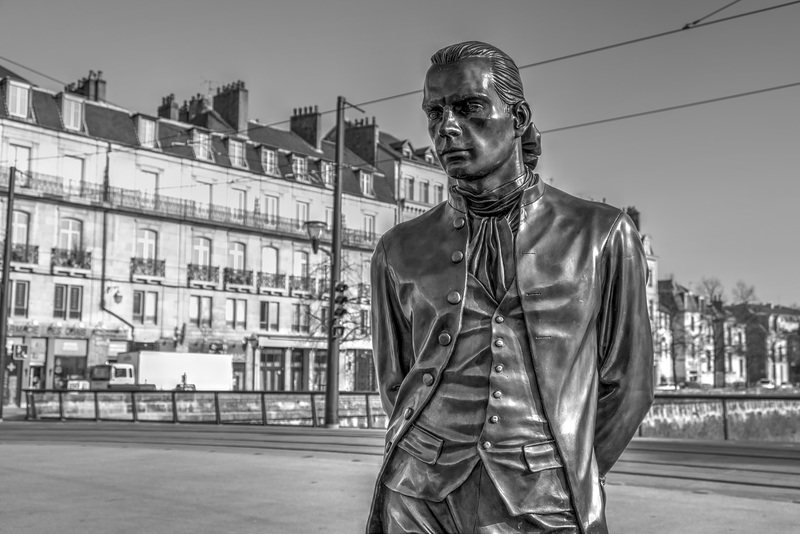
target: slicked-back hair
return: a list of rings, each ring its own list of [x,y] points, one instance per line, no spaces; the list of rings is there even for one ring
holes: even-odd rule
[[[443,47],[430,58],[433,66],[443,66],[455,63],[465,59],[474,58],[483,58],[490,60],[491,72],[495,89],[503,102],[509,107],[521,101],[525,101],[523,87],[518,68],[512,58],[498,48],[483,42],[475,41],[468,41]]]

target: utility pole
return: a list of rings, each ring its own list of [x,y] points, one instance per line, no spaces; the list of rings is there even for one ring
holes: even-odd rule
[[[325,428],[339,428],[338,410],[339,398],[339,329],[337,329],[337,319],[333,312],[337,286],[340,282],[341,271],[342,217],[342,195],[345,125],[344,119],[345,97],[339,96],[337,100],[337,119],[336,126],[337,130],[335,162],[336,166],[336,180],[334,186],[333,227],[329,299],[327,356],[325,410]]]
[[[7,349],[6,345],[8,321],[8,309],[10,300],[9,281],[10,264],[12,257],[12,243],[13,209],[16,173],[16,168],[11,166],[9,175],[8,198],[6,209],[6,222],[1,285],[0,290],[0,422],[3,422],[3,410],[5,394],[5,387],[7,376],[6,361]]]

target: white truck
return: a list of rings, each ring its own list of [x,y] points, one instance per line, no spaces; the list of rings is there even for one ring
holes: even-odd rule
[[[207,390],[230,391],[233,387],[233,369],[232,354],[185,353],[150,351],[135,351],[117,354],[117,362],[96,366],[91,369],[91,389],[142,390]]]

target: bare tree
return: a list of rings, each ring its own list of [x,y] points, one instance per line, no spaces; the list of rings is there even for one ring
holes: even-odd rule
[[[739,279],[736,283],[732,291],[732,299],[734,304],[742,304],[746,305],[755,303],[757,299],[754,286],[748,285]]]
[[[725,387],[725,352],[726,352],[724,331],[725,311],[725,289],[721,281],[715,277],[703,277],[696,286],[697,293],[705,297],[709,304],[708,315],[711,319],[712,334],[714,349],[713,365],[714,369],[714,387]]]
[[[724,302],[726,300],[724,287],[721,281],[715,277],[702,277],[699,283],[696,284],[696,291],[701,295],[705,297],[709,302],[720,301]]]

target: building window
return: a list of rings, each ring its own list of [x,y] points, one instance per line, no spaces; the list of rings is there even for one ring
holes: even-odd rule
[[[366,235],[373,236],[375,233],[375,215],[365,215],[363,220],[364,224],[364,231]]]
[[[444,189],[443,185],[439,184],[437,184],[434,189],[434,203],[438,204],[442,202],[444,199],[444,195],[443,193]]]
[[[405,199],[412,201],[414,200],[414,178],[408,177],[405,182],[406,187],[405,194]]]
[[[27,246],[29,242],[29,223],[30,215],[26,212],[18,210],[14,210],[13,214],[12,233],[11,239],[13,244],[23,245]]]
[[[261,260],[261,272],[265,273],[274,274],[278,274],[278,250],[273,247],[262,247]]]
[[[327,186],[333,185],[333,170],[334,166],[331,163],[323,161],[321,162],[322,178],[323,184]]]
[[[9,301],[8,303],[10,314],[17,317],[28,317],[29,283],[28,281],[10,281],[11,291],[9,294]]]
[[[244,154],[244,143],[236,140],[231,139],[228,141],[229,155],[232,165],[238,167],[243,168],[247,168],[247,166]]]
[[[80,320],[82,316],[82,307],[83,287],[79,286],[60,284],[55,284],[54,311],[53,318],[72,319]]]
[[[155,197],[157,193],[158,189],[159,173],[152,171],[142,170],[138,173],[137,177],[136,190],[146,197]]]
[[[71,156],[63,156],[63,179],[66,185],[73,187],[78,186],[78,187],[84,182],[84,161],[82,158]]]
[[[297,201],[296,204],[296,220],[301,224],[308,221],[309,207],[309,202]]]
[[[292,160],[292,169],[294,176],[296,180],[307,181],[307,161],[304,157],[294,156]]]
[[[63,115],[64,125],[67,130],[79,131],[82,129],[83,115],[83,102],[65,96],[63,99]]]
[[[158,234],[154,231],[146,229],[139,229],[137,233],[136,244],[136,257],[141,259],[154,260],[157,256],[157,248]]]
[[[212,324],[212,297],[208,296],[190,296],[189,317],[190,323],[200,327],[210,328]]]
[[[192,255],[192,263],[196,265],[209,266],[211,262],[211,239],[200,237],[195,237],[193,240]]]
[[[143,291],[135,290],[133,294],[133,321],[142,324],[158,324],[158,292]]]
[[[156,148],[156,137],[155,133],[156,127],[156,121],[139,117],[139,139],[142,147],[152,148]]]
[[[429,203],[429,182],[420,182],[420,202]]]
[[[260,303],[259,326],[261,330],[275,331],[279,330],[279,302],[272,302],[264,301]]]
[[[261,351],[262,356],[263,384],[266,391],[284,391],[284,383],[283,374],[284,370],[283,355],[283,349],[268,348]]]
[[[299,332],[308,333],[309,331],[310,305],[305,304],[293,304],[293,321],[292,328],[293,332]]]
[[[193,138],[192,142],[194,149],[196,158],[204,160],[213,161],[211,147],[211,138],[209,133],[194,129],[192,133]]]
[[[309,256],[307,252],[301,251],[294,251],[294,276],[306,278],[309,276]]]
[[[240,329],[246,329],[247,300],[242,299],[226,299],[226,324],[229,328]]]
[[[424,158],[425,161],[430,164],[434,164],[434,158],[433,154],[429,151],[425,153]]]
[[[271,195],[264,195],[264,215],[267,221],[271,223],[277,222],[279,215],[279,197]]]
[[[410,159],[412,156],[412,151],[410,146],[406,145],[404,145],[402,149],[402,154],[404,158],[406,158]]]
[[[30,172],[31,150],[29,147],[11,144],[10,147],[10,162],[16,169],[18,173],[27,174]]]
[[[26,119],[28,118],[30,88],[18,84],[10,80],[7,86],[8,90],[8,111],[11,116]]]
[[[60,222],[59,237],[59,249],[77,251],[82,250],[82,222],[75,219],[62,219]]]
[[[360,180],[361,190],[362,194],[369,196],[374,196],[373,181],[373,175],[362,171],[360,174]]]
[[[239,242],[235,242],[231,244],[229,252],[229,267],[237,270],[241,270],[245,269],[246,257],[246,248],[245,244]]]
[[[304,360],[306,351],[302,349],[294,349],[291,351],[290,366],[290,387],[292,391],[303,391],[307,389],[303,383],[304,367]]]
[[[313,364],[313,369],[312,390],[317,391],[324,391],[327,377],[327,350],[316,350],[314,355]]]
[[[275,175],[278,174],[277,163],[277,158],[275,150],[267,149],[262,147],[261,152],[262,166],[266,174],[271,174]]]
[[[371,332],[371,314],[370,310],[360,310],[360,334],[364,336],[369,336]]]
[[[230,207],[242,214],[246,211],[247,196],[247,192],[245,190],[233,189],[231,191],[230,203]]]

